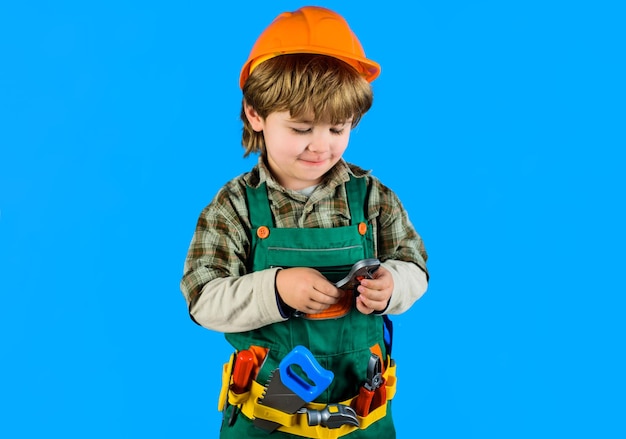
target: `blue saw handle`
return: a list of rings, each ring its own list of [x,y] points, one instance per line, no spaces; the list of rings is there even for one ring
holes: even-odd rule
[[[282,383],[307,403],[312,401],[320,395],[325,390],[326,390],[334,378],[333,372],[325,369],[321,366],[310,351],[302,345],[297,345],[291,352],[287,354],[279,364],[280,376]],[[306,375],[308,379],[312,384],[292,370],[292,365],[298,365]]]

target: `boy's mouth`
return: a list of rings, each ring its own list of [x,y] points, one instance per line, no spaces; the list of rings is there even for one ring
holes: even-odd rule
[[[328,158],[320,157],[307,157],[303,158],[300,158],[299,160],[308,164],[317,165],[323,164],[327,163],[329,159]]]

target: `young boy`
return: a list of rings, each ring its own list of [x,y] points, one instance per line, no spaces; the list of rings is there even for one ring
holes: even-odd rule
[[[224,334],[236,351],[225,366],[219,408],[225,412],[220,437],[282,437],[396,437],[389,405],[395,391],[395,363],[390,359],[391,340],[389,315],[405,312],[427,289],[426,250],[396,195],[370,173],[342,160],[351,132],[373,103],[371,83],[379,74],[379,65],[366,58],[360,43],[340,14],[320,7],[306,7],[278,16],[257,40],[241,73],[244,154],[260,153],[256,167],[226,184],[201,214],[186,259],[181,286],[194,322]],[[333,380],[314,401],[288,410],[282,405],[295,399],[272,398],[279,364],[297,346],[305,346],[322,368],[335,374]],[[380,267],[353,289],[340,289],[334,285],[361,259],[379,259]]]

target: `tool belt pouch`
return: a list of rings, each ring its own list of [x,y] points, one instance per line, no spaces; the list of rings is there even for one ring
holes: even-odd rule
[[[229,361],[223,365],[222,376],[222,383],[219,396],[218,403],[218,409],[220,412],[225,410],[229,401],[230,386],[232,378],[232,372],[235,356],[234,352],[230,357]]]
[[[395,395],[397,386],[396,367],[396,363],[392,359],[388,357],[387,361],[387,365],[384,373],[383,374],[383,378],[385,379],[386,395],[386,399],[389,401],[393,399]]]
[[[260,364],[264,362],[268,349],[266,348],[251,345],[249,348],[243,351],[237,351],[231,354],[229,361],[223,365],[222,374],[222,381],[218,403],[218,411],[224,411],[229,405],[240,406],[250,398],[250,385],[253,380],[248,374],[256,375]],[[241,382],[241,374],[238,375],[238,381],[234,376],[237,372],[237,361],[243,361],[245,365],[244,370],[251,367],[252,369],[244,373],[245,384]],[[244,353],[248,354],[242,357]]]
[[[230,405],[237,406],[242,404],[250,398],[251,390],[241,393],[236,393],[231,389],[232,379],[232,372],[235,354],[232,354],[229,361],[223,365],[222,376],[222,383],[218,403],[218,410],[223,411]]]
[[[357,416],[359,427],[347,425],[332,429],[322,426],[309,426],[306,413],[300,413],[290,414],[258,403],[258,399],[264,395],[265,387],[253,380],[250,391],[238,395],[229,389],[230,381],[230,371],[227,372],[229,363],[224,365],[225,377],[222,388],[224,400],[219,407],[225,407],[226,401],[232,405],[240,405],[242,413],[249,419],[261,418],[281,424],[278,430],[287,433],[307,438],[330,439],[336,439],[360,429],[364,430],[387,415],[388,402],[396,395],[396,364],[388,359],[386,369],[383,375],[386,392],[386,402],[374,409],[366,416]],[[322,410],[327,404],[309,403],[304,406],[311,410]],[[339,404],[350,406],[354,403],[356,396]]]

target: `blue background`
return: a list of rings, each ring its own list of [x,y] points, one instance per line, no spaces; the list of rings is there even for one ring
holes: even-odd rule
[[[624,284],[624,162],[626,106],[625,17],[619,1],[324,2],[347,18],[371,58],[383,65],[382,75],[374,83],[375,105],[354,132],[345,158],[371,170],[398,193],[429,250],[430,291],[407,313],[395,318],[399,389],[394,405],[399,437],[444,438],[625,437]],[[241,158],[238,74],[258,33],[280,12],[302,6],[297,2],[108,1],[4,2],[0,9],[0,344],[3,371],[0,377],[0,438],[64,437],[69,438],[217,437],[220,415],[216,409],[221,366],[231,351],[221,335],[201,328],[190,321],[178,285],[187,248],[199,213],[223,183],[254,165],[255,160]]]

